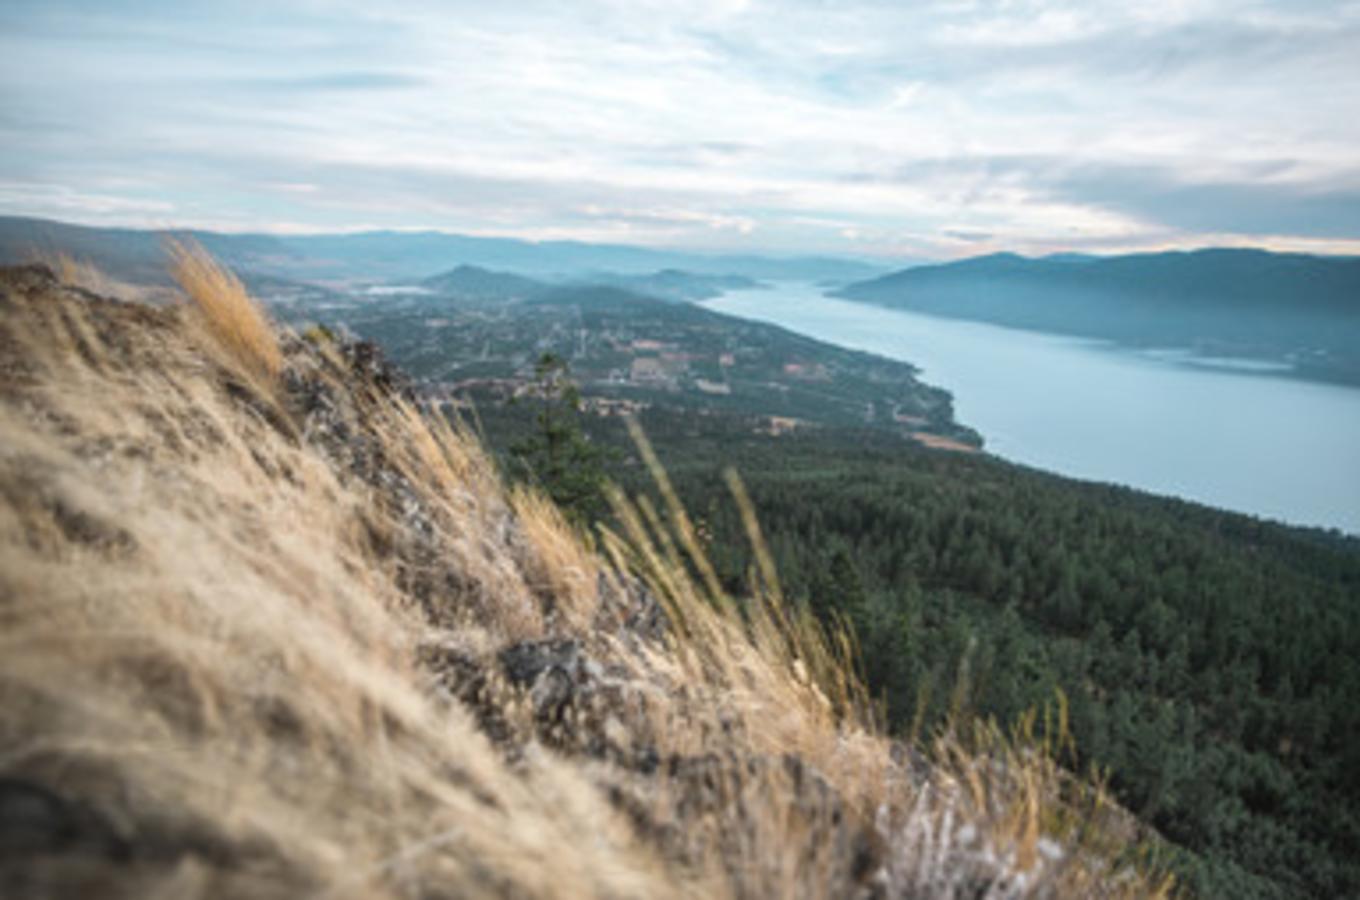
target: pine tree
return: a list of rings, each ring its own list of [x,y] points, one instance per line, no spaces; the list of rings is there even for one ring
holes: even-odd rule
[[[530,480],[536,482],[571,520],[579,524],[586,524],[600,517],[607,510],[604,495],[603,453],[585,437],[578,420],[581,402],[579,389],[571,379],[568,363],[559,355],[549,352],[542,355],[535,366],[535,392],[541,404],[535,419],[535,429],[529,436],[511,446],[510,450]]]

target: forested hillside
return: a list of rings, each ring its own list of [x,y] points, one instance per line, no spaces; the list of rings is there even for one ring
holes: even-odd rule
[[[1187,348],[1206,355],[1236,357],[1275,363],[1298,376],[1351,384],[1360,383],[1360,258],[1275,253],[1243,249],[1210,249],[1191,252],[1152,253],[1105,257],[1063,256],[1032,259],[1008,253],[913,268],[849,286],[841,292],[847,298],[936,315],[983,321],[1012,327],[1108,340],[1131,346]]]
[[[697,516],[724,582],[740,585],[752,563],[739,538],[741,523],[719,475],[723,466],[737,466],[757,507],[787,594],[825,618],[848,616],[860,636],[869,684],[882,700],[889,725],[900,732],[937,728],[957,706],[1008,722],[1063,693],[1068,700],[1076,768],[1103,767],[1124,803],[1189,853],[1177,864],[1187,885],[1205,897],[1351,896],[1359,889],[1360,724],[1360,541],[1291,528],[1119,488],[1079,483],[982,457],[919,450],[900,440],[868,431],[822,430],[772,437],[753,434],[739,422],[651,409],[641,418],[686,503]],[[498,444],[520,427],[513,409],[484,409],[481,416]],[[627,448],[621,428],[590,422],[600,441]],[[634,482],[639,469],[622,466],[624,480]]]

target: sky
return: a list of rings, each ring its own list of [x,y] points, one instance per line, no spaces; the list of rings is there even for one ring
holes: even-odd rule
[[[1360,2],[1304,0],[567,0],[207,3],[194,0],[6,0],[0,7],[0,213],[97,224],[291,233],[394,228],[704,249],[898,258],[950,258],[1000,250],[1117,252],[1220,244],[1360,254]]]

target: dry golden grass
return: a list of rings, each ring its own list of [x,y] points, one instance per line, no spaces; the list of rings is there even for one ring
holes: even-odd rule
[[[912,773],[877,728],[875,712],[856,673],[854,639],[844,628],[826,632],[805,612],[792,611],[780,594],[777,576],[751,503],[735,472],[725,474],[748,531],[756,566],[745,602],[723,595],[671,485],[643,434],[633,427],[642,457],[653,468],[665,515],[643,498],[634,503],[615,490],[612,499],[628,538],[606,533],[605,545],[618,564],[643,572],[676,624],[665,664],[674,668],[674,680],[703,697],[702,709],[728,723],[727,738],[755,757],[791,752],[821,773],[853,814],[873,822],[885,845],[879,881],[889,896],[952,897],[964,896],[1167,897],[1174,881],[1149,867],[1128,814],[1114,807],[1100,785],[1074,778],[1056,762],[1070,747],[1064,698],[1058,696],[1056,711],[1044,710],[1044,728],[1036,729],[1036,714],[1021,721],[1010,735],[991,724],[959,720],[926,744],[929,774]],[[829,862],[810,854],[775,881],[790,896],[820,896]],[[764,819],[759,832],[770,834],[772,844],[806,848],[798,836],[808,820],[782,821]],[[764,789],[788,803],[789,789],[766,778]],[[683,731],[671,740],[694,739]]]
[[[199,245],[191,239],[168,239],[167,244],[173,276],[190,300],[206,330],[225,352],[239,364],[244,372],[253,377],[274,379],[282,369],[283,361],[275,330],[264,312],[249,296],[244,286],[234,274],[220,265]]]
[[[536,594],[544,597],[553,617],[560,617],[566,630],[573,633],[588,633],[600,612],[599,582],[610,575],[600,558],[585,545],[550,499],[536,491],[516,487],[509,496],[524,541],[528,546],[526,573]]]
[[[25,255],[27,263],[45,266],[50,269],[61,283],[96,295],[130,301],[160,303],[172,299],[165,285],[135,284],[111,276],[96,265],[67,251],[50,249],[33,249]]]
[[[121,312],[50,300],[5,307],[6,346],[19,342],[29,383],[6,383],[0,413],[0,621],[0,773],[86,805],[133,859],[123,863],[96,852],[21,860],[38,894],[149,896],[155,888],[174,896],[421,896],[516,893],[535,896],[639,896],[667,888],[655,862],[581,771],[548,754],[533,755],[512,771],[461,707],[441,697],[414,662],[432,627],[411,606],[388,563],[374,556],[364,529],[372,498],[312,452],[245,410],[212,380],[176,314],[147,312],[145,324],[124,321]],[[478,452],[454,443],[440,450],[447,458]],[[470,569],[469,578],[502,577],[499,569]],[[519,627],[512,613],[487,628]]]
[[[62,283],[79,287],[90,292],[106,296],[118,295],[120,286],[95,266],[87,262],[80,261],[68,253],[60,252],[48,260],[37,260],[50,266]]]
[[[614,495],[620,527],[591,548],[540,495],[504,490],[493,463],[470,434],[352,376],[339,350],[278,338],[237,282],[195,250],[177,264],[195,308],[156,309],[67,297],[50,285],[9,282],[0,311],[0,795],[20,784],[60,799],[75,842],[0,860],[0,883],[17,896],[696,897],[948,896],[984,887],[987,896],[1146,896],[1155,888],[1131,866],[1114,869],[1121,848],[1099,824],[1100,792],[1075,790],[1044,748],[986,733],[940,738],[925,776],[879,730],[852,667],[853,643],[781,603],[773,567],[762,561],[746,599],[724,595],[686,514],[659,470],[661,506]],[[500,650],[545,638],[573,640],[592,658],[597,687],[556,722],[543,723],[536,694],[492,678],[465,700],[439,661],[456,658],[490,673]],[[349,427],[342,441],[280,390],[285,366],[291,383],[314,384]],[[637,578],[664,607],[671,626],[659,640],[625,624],[642,597]],[[760,559],[767,560],[749,501],[732,479]]]

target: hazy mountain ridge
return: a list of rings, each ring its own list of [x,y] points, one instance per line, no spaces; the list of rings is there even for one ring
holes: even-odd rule
[[[758,287],[761,283],[744,276],[694,273],[677,269],[665,269],[643,274],[624,274],[616,272],[594,272],[576,276],[561,282],[529,278],[518,274],[464,264],[449,271],[421,280],[420,287],[440,294],[467,300],[480,299],[488,300],[530,297],[558,287],[579,287],[602,286],[620,289],[674,302],[695,302],[716,297],[725,291]]]
[[[238,265],[254,260],[284,260],[296,255],[280,238],[264,235],[239,235],[190,230],[162,231],[84,226],[44,219],[0,216],[0,264],[20,264],[63,254],[93,265],[112,276],[137,283],[168,284],[172,282],[167,270],[165,240],[171,234],[193,238],[222,261]]]
[[[878,274],[884,267],[849,259],[686,252],[633,246],[564,241],[535,242],[515,239],[470,236],[432,231],[378,231],[347,234],[284,235],[240,234],[175,229],[172,233],[190,236],[245,276],[260,275],[338,285],[360,281],[417,280],[437,275],[461,264],[556,280],[606,272],[628,275],[650,275],[668,269],[702,275],[848,282]],[[165,282],[163,231],[83,226],[35,218],[0,217],[0,263],[25,263],[33,253],[67,252],[97,265],[113,276]]]
[[[534,296],[551,289],[547,283],[510,273],[496,271],[465,264],[443,273],[422,280],[419,287],[445,297],[469,300],[506,301],[517,298]]]
[[[1194,251],[1076,259],[1031,258],[1002,253],[945,264],[913,268],[843,288],[838,296],[913,311],[1041,331],[1109,340],[1138,347],[1184,347],[1208,353],[1288,362],[1300,376],[1360,384],[1360,258],[1311,256],[1244,249],[1210,249]]]

